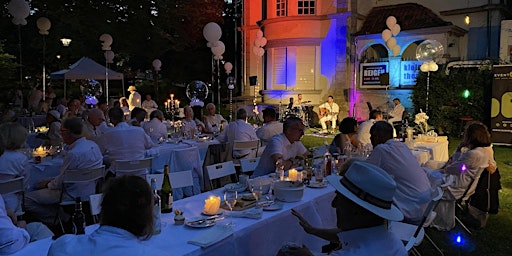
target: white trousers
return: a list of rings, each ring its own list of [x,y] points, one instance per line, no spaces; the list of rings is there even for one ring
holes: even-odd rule
[[[337,115],[328,115],[323,117],[319,120],[323,130],[327,130],[326,121],[331,121],[331,125],[333,130],[335,130],[336,129]]]

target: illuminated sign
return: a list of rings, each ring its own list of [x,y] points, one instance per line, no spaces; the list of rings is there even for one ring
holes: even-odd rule
[[[361,64],[360,73],[360,86],[363,88],[375,88],[384,87],[388,84],[381,84],[380,77],[383,73],[388,73],[388,62],[376,62],[374,63],[365,63]]]
[[[422,63],[423,62],[417,61],[401,61],[401,66],[400,85],[415,85],[416,83],[416,79],[418,75],[420,67]]]

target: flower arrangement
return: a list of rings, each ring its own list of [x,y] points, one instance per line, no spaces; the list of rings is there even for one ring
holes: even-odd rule
[[[427,121],[429,118],[429,116],[420,109],[420,113],[416,114],[415,117],[414,123],[416,123],[416,129],[418,132],[422,134],[426,134],[429,130],[429,126]]]

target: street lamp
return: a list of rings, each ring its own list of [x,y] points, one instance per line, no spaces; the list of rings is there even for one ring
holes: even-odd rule
[[[73,39],[65,38],[61,38],[60,40],[63,46],[67,47],[68,46],[69,46],[72,40]]]
[[[45,60],[45,49],[46,47],[45,36],[49,34],[48,30],[51,28],[51,23],[49,19],[45,17],[40,17],[37,21],[36,23],[39,30],[39,32],[43,37],[43,71],[42,75],[43,89],[43,99],[44,101],[46,97],[45,92],[46,94],[46,81]]]

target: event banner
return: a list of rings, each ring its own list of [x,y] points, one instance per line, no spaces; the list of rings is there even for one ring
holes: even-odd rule
[[[496,65],[493,67],[494,75],[492,88],[491,111],[491,134],[493,143],[501,145],[512,145],[512,65]]]

